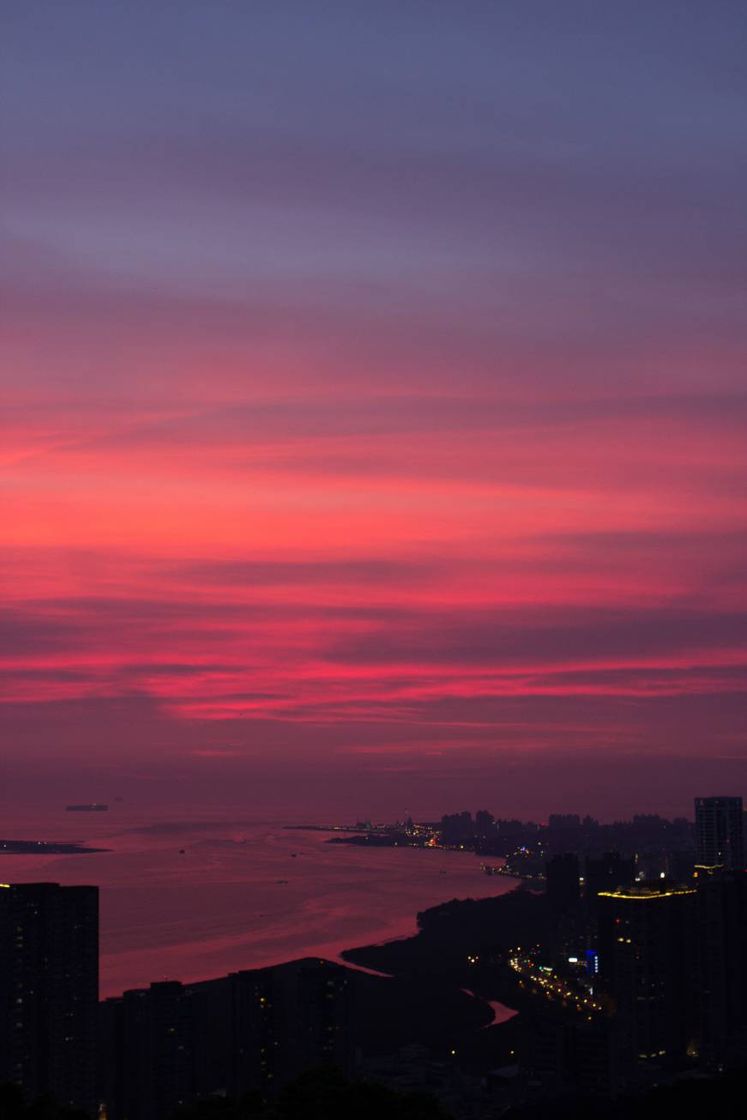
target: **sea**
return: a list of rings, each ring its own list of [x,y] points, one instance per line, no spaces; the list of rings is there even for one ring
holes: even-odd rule
[[[80,813],[30,806],[2,806],[0,838],[76,842],[108,850],[82,855],[0,855],[0,882],[50,881],[65,884],[94,884],[101,889],[101,993],[103,998],[165,979],[195,981],[308,956],[337,960],[342,950],[414,935],[417,912],[454,898],[481,898],[505,893],[516,885],[512,879],[484,874],[480,858],[469,852],[401,847],[381,848],[326,843],[334,833],[285,827],[300,822],[263,818],[262,813],[190,806],[155,809],[114,803],[107,812]]]

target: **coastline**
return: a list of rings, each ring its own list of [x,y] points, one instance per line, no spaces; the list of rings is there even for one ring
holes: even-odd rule
[[[192,983],[236,971],[270,967],[311,955],[338,962],[353,947],[403,941],[418,934],[417,914],[453,898],[481,898],[509,891],[515,884],[509,878],[484,876],[473,853],[433,849],[326,845],[330,830],[285,829],[283,821],[256,821],[238,814],[223,821],[206,812],[190,821],[176,809],[172,816],[126,807],[114,817],[105,813],[88,815],[89,834],[83,842],[72,815],[59,810],[47,817],[32,809],[14,805],[6,821],[7,835],[24,838],[33,848],[25,854],[5,853],[0,858],[3,881],[98,885],[101,892],[101,993],[104,998],[166,979]],[[34,844],[42,829],[58,843],[93,846],[75,854],[60,854]]]
[[[1,839],[0,844],[0,855],[80,855],[102,853],[111,850],[103,847],[92,847],[87,845],[68,842],[31,840],[21,840]]]

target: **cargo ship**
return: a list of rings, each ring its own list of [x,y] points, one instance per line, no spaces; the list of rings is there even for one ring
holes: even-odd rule
[[[109,807],[108,804],[102,803],[85,803],[81,804],[72,804],[66,806],[66,811],[73,812],[96,812],[107,811]]]

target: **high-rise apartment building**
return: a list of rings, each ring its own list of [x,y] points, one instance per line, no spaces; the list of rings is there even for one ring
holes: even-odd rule
[[[580,896],[580,866],[578,856],[574,853],[566,853],[553,856],[546,864],[546,893],[549,904],[554,913],[562,913],[570,911],[579,904]]]
[[[347,968],[317,959],[305,959],[274,967],[238,972],[218,979],[189,985],[164,981],[101,1003],[100,1091],[109,1120],[166,1120],[182,1106],[203,1098],[226,1096],[239,1097],[252,1090],[271,1096],[301,1072],[328,1063],[352,1073],[354,1052],[351,1037],[352,986]]]
[[[607,892],[631,885],[635,879],[635,861],[633,857],[625,857],[616,852],[608,852],[596,857],[587,856],[585,863],[585,898],[591,904],[595,904],[597,896],[602,892]]]
[[[127,990],[122,996],[104,1001],[100,1009],[100,1060],[99,1087],[109,1120],[159,1120],[173,1116],[181,1106],[192,1104],[196,1097],[192,1003],[189,990],[176,980],[152,983],[148,989]]]
[[[696,974],[697,960],[697,931],[696,894],[694,888],[670,886],[663,882],[654,886],[637,885],[598,894],[600,978],[604,989],[613,1000],[623,1058],[631,1063],[641,1060],[679,1061],[697,1038]]]
[[[29,1100],[48,1093],[63,1105],[77,1108],[95,1116],[96,1036],[98,993],[98,889],[90,886],[64,887],[50,882],[4,886],[0,891],[0,1081],[19,1083]]]
[[[728,870],[742,870],[744,866],[743,821],[743,808],[742,797],[707,797],[695,799],[695,815],[697,862],[702,867],[721,867]]]
[[[720,871],[699,876],[697,883],[698,919],[698,1000],[700,1012],[700,1055],[705,1065],[714,1068],[739,1062],[747,1044],[747,876],[742,872]]]
[[[234,1068],[231,1091],[236,1095],[252,1090],[270,1093],[305,1070],[329,1063],[350,1074],[352,1059],[350,1039],[351,985],[348,971],[339,965],[315,959],[304,959],[273,968],[239,972],[230,975],[234,1048]]]

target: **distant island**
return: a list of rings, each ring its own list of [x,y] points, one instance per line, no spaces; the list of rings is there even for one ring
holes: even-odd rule
[[[109,807],[107,803],[82,803],[80,804],[72,804],[66,806],[66,811],[71,812],[97,812],[108,811]]]
[[[35,854],[53,854],[66,855],[89,854],[109,850],[102,848],[96,848],[74,843],[36,840],[7,840],[0,840],[0,854],[30,855]]]

